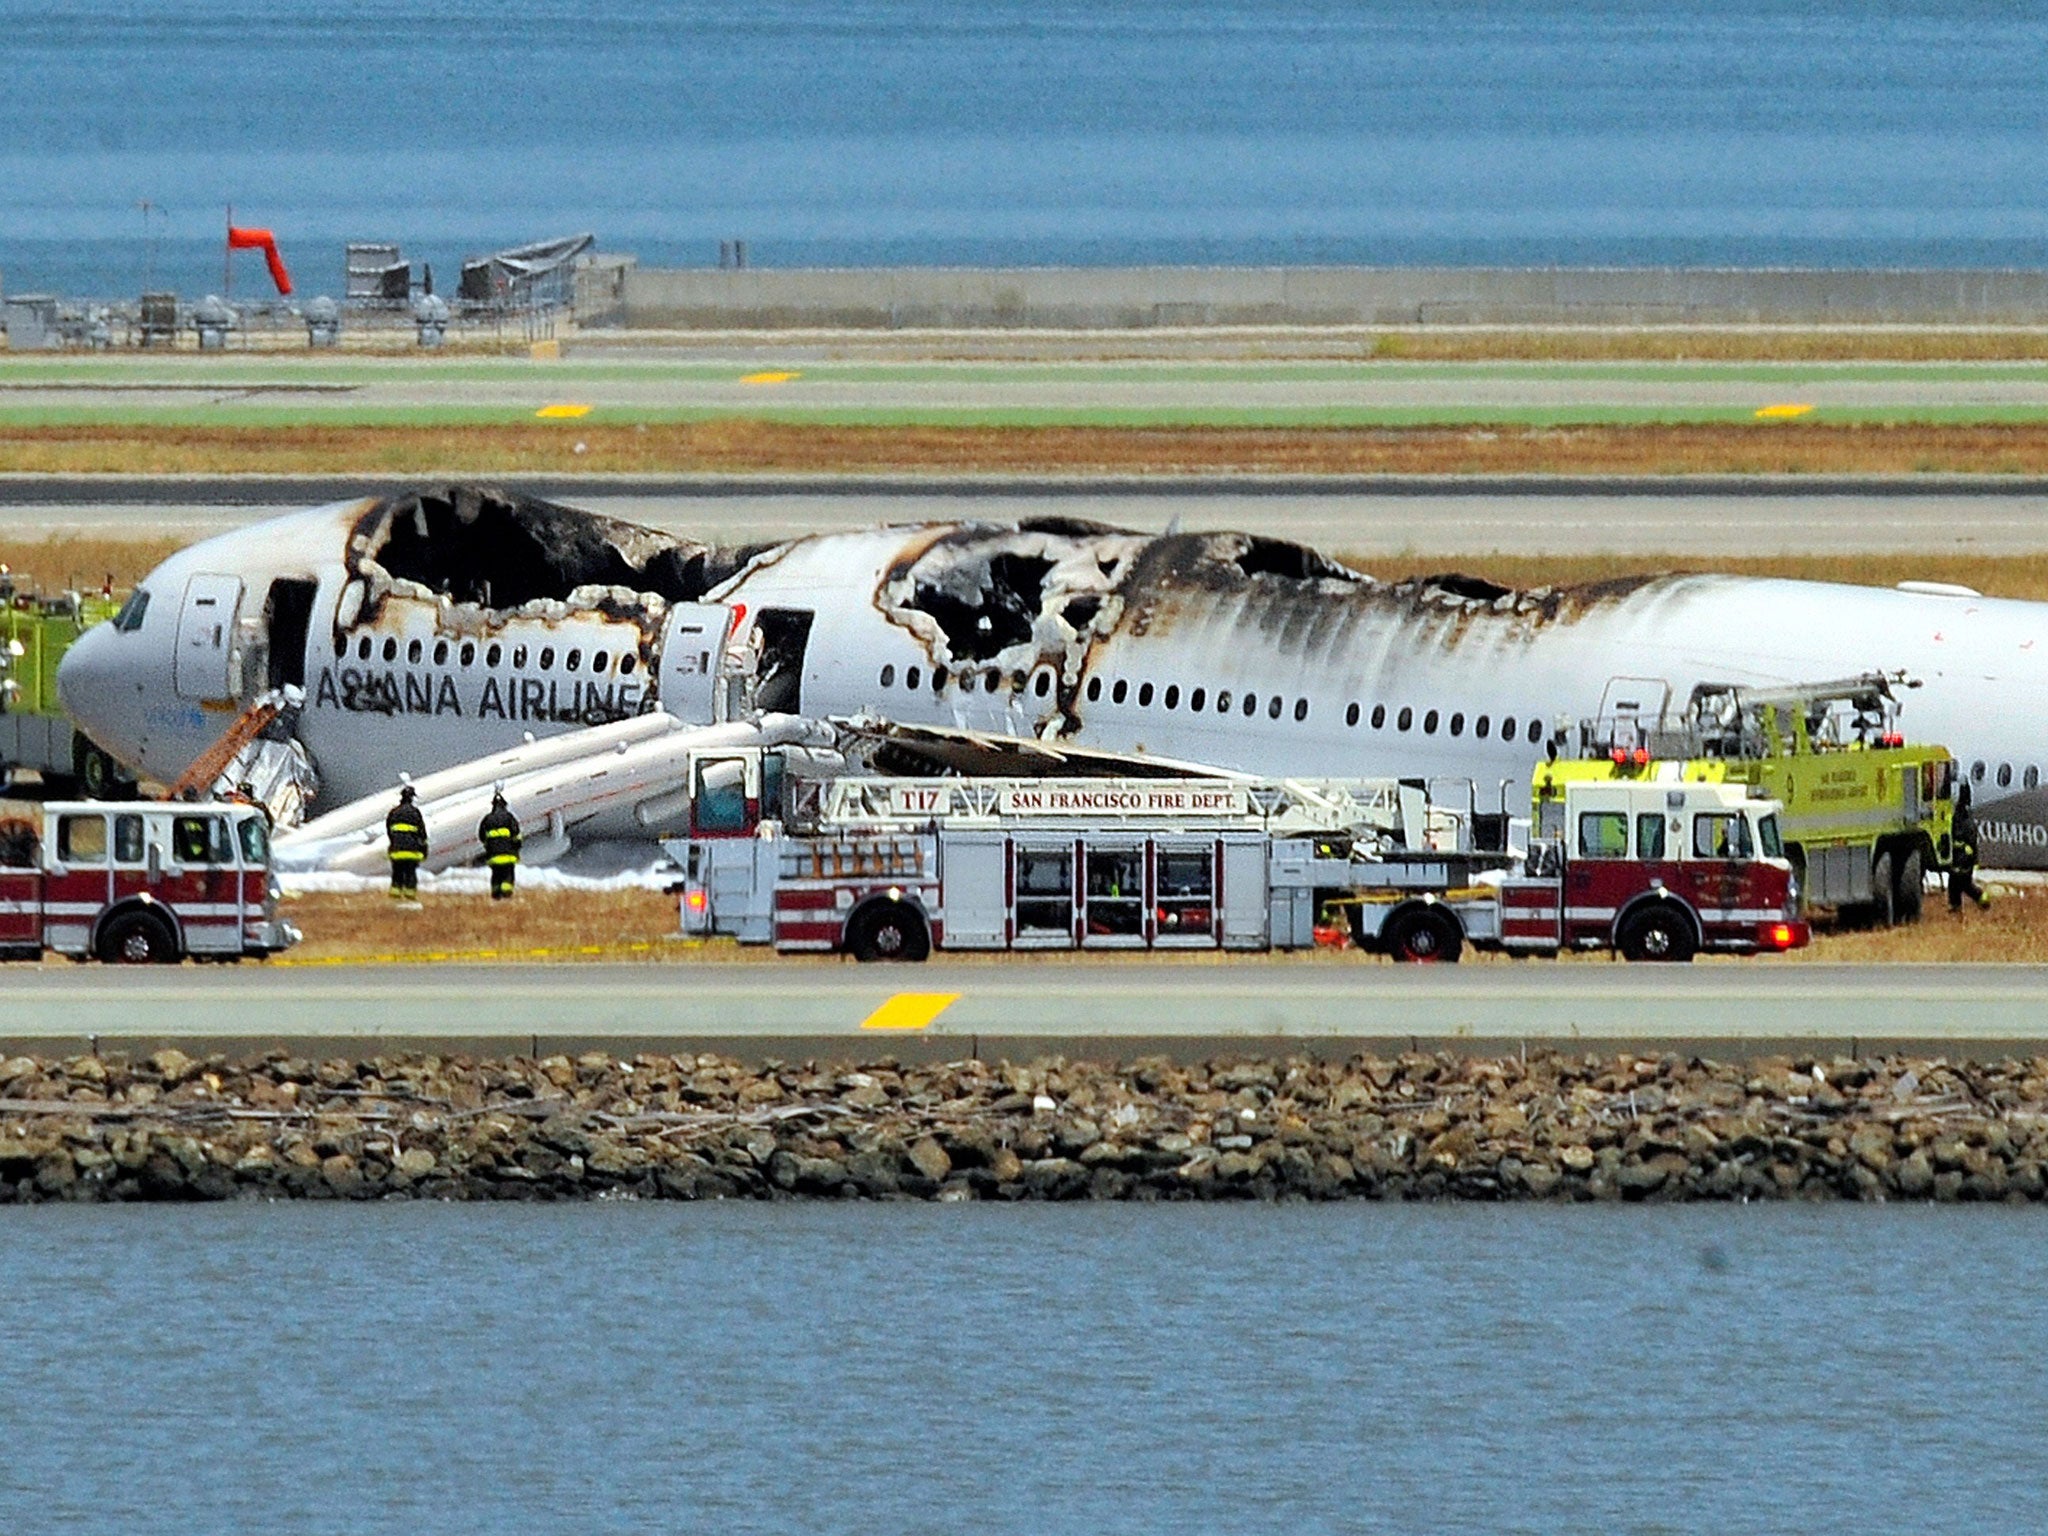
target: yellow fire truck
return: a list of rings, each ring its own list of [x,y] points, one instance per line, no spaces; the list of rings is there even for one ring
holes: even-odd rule
[[[1898,728],[1900,692],[1918,685],[1901,676],[1872,673],[1845,679],[1773,688],[1711,683],[1699,685],[1674,714],[1669,684],[1658,678],[1611,679],[1598,715],[1579,724],[1575,744],[1564,731],[1551,743],[1552,760],[1539,766],[1532,779],[1537,835],[1561,829],[1563,785],[1592,780],[1654,780],[1740,783],[1783,805],[1783,837],[1808,909],[1832,909],[1842,921],[1886,924],[1918,918],[1926,874],[1950,862],[1955,763],[1945,746],[1907,743]]]
[[[0,789],[13,768],[29,768],[65,788],[75,785],[93,799],[132,797],[134,784],[109,756],[73,729],[59,707],[56,689],[57,666],[70,645],[88,628],[114,615],[119,605],[109,586],[97,592],[44,593],[0,564]]]

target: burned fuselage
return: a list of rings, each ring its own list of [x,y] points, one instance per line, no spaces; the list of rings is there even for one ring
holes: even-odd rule
[[[150,601],[130,631],[94,630],[65,663],[64,700],[93,738],[152,777],[174,778],[264,681],[305,687],[300,729],[331,803],[537,737],[660,707],[691,721],[710,719],[719,679],[734,669],[751,676],[754,707],[820,716],[868,712],[912,724],[950,725],[1282,775],[1414,775],[1521,784],[1556,727],[1593,713],[1616,676],[1663,678],[1680,698],[1698,681],[1781,682],[1900,668],[1922,679],[1903,727],[2009,772],[2048,759],[2032,723],[2048,705],[2048,609],[2041,605],[1749,578],[1675,575],[1521,593],[1467,575],[1381,583],[1300,545],[1235,532],[1144,534],[1065,519],[882,527],[726,550],[529,498],[461,488],[321,509],[220,537],[173,557],[142,583]]]

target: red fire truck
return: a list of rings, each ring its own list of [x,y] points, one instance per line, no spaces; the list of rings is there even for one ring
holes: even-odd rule
[[[279,918],[269,859],[268,819],[261,807],[220,803],[106,804],[98,801],[44,804],[41,822],[0,822],[0,957],[25,958],[50,950],[70,957],[124,963],[172,963],[184,958],[226,960],[273,954],[298,941],[298,930]]]

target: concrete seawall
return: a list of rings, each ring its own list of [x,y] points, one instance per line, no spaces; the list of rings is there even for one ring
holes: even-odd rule
[[[2048,325],[2048,270],[1986,270],[1343,268],[1091,268],[659,269],[612,265],[593,269],[578,289],[578,319],[588,325],[683,329],[900,328],[1115,329],[1234,326],[1821,324]]]

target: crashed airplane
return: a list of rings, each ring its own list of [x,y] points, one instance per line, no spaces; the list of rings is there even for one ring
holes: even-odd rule
[[[1920,679],[1901,724],[1915,737],[1951,745],[1977,786],[1987,863],[2048,865],[2048,792],[2039,788],[2048,705],[2048,605],[1985,598],[1956,588],[1889,589],[1716,575],[1662,576],[1518,592],[1463,574],[1382,583],[1300,545],[1238,532],[1140,534],[1065,518],[882,527],[723,549],[529,497],[459,486],[296,513],[192,546],[152,571],[117,618],[74,645],[59,674],[62,702],[83,731],[134,771],[169,782],[215,739],[242,704],[269,687],[304,690],[294,734],[319,776],[319,811],[522,743],[661,710],[690,725],[761,713],[816,718],[858,715],[1281,775],[1460,777],[1515,802],[1554,731],[1600,710],[1613,679],[1660,679],[1681,699],[1700,681],[1764,684],[1884,669]]]

